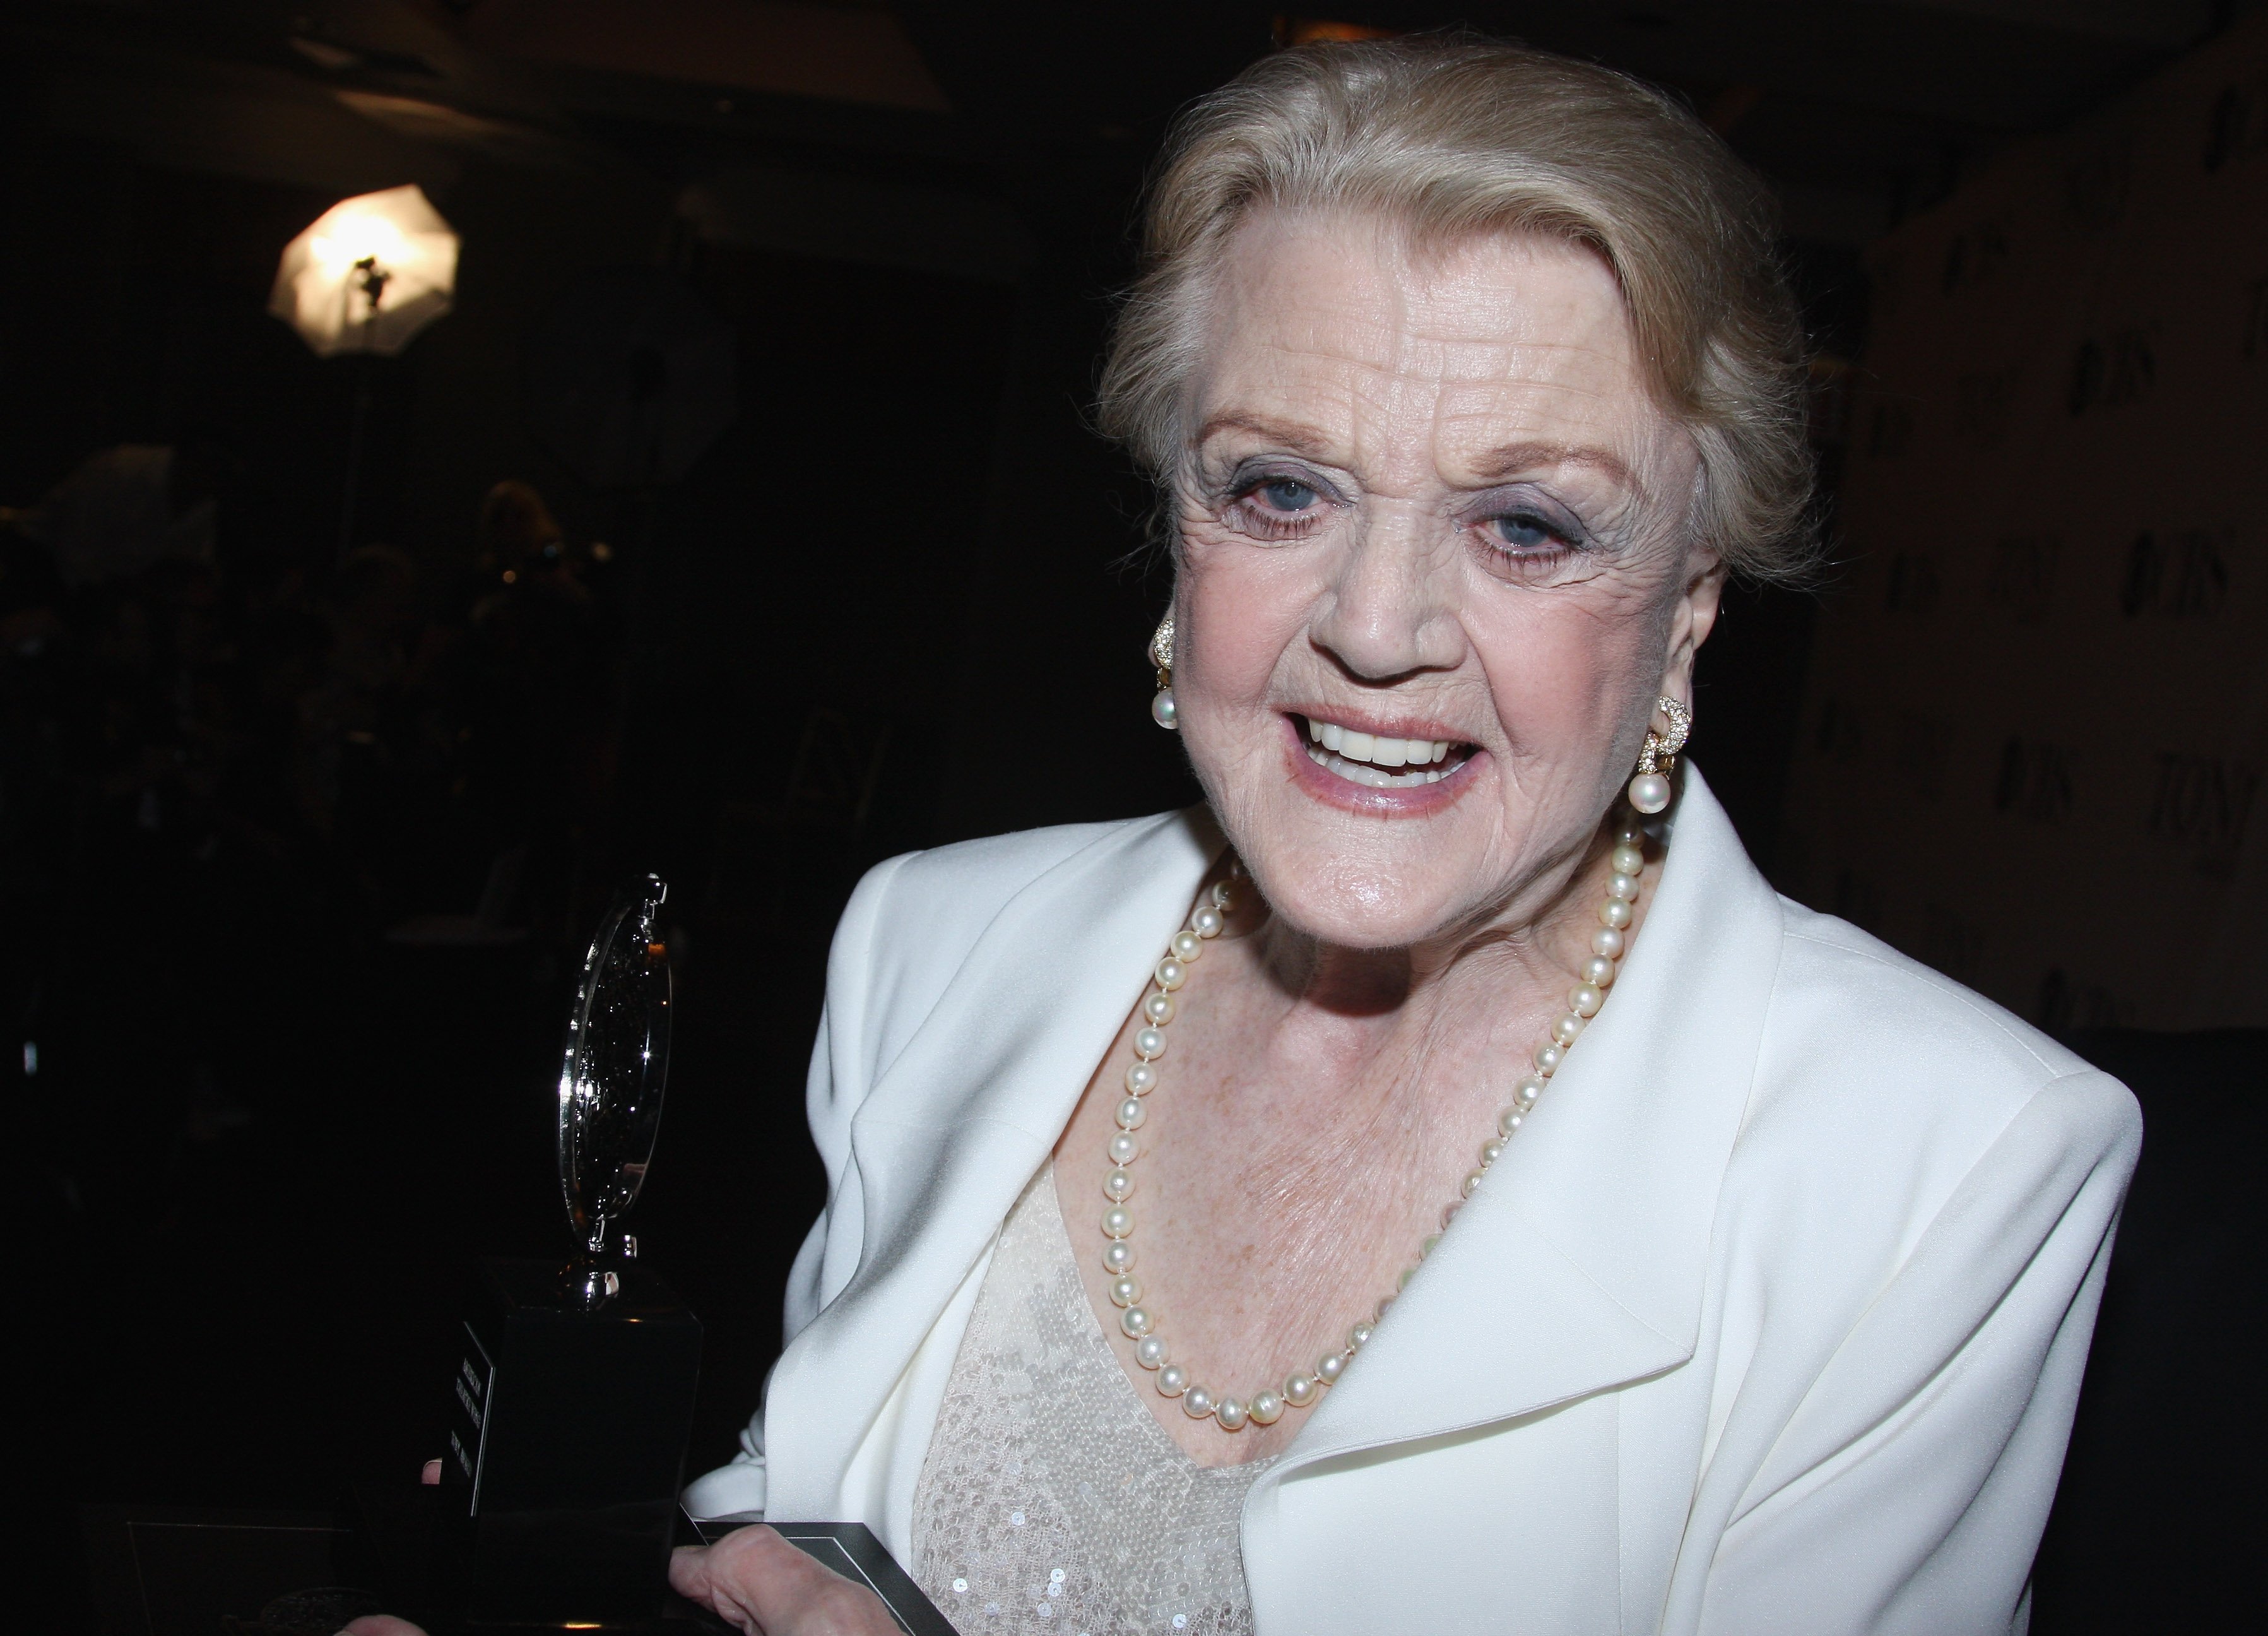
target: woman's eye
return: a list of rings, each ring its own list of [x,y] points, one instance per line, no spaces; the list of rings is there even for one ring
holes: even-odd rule
[[[1255,497],[1263,500],[1269,508],[1285,514],[1298,514],[1313,507],[1321,499],[1318,491],[1312,486],[1292,477],[1277,477],[1265,480],[1251,491]]]
[[[1489,519],[1484,526],[1498,542],[1517,552],[1545,552],[1565,548],[1569,543],[1561,529],[1535,512],[1517,512]]]
[[[1302,538],[1327,520],[1336,497],[1319,483],[1289,474],[1253,475],[1237,482],[1230,488],[1223,520],[1256,538],[1276,541]]]

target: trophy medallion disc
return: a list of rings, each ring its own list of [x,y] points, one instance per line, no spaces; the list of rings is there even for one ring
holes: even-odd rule
[[[570,1225],[585,1256],[594,1260],[624,1251],[621,1224],[643,1186],[658,1133],[667,1074],[671,1028],[672,977],[659,914],[667,895],[666,883],[650,874],[636,888],[617,899],[590,947],[580,987],[567,1028],[558,1091],[557,1152],[563,1198]]]

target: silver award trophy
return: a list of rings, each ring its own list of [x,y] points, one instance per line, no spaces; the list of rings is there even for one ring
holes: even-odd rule
[[[569,1021],[558,1090],[557,1152],[563,1196],[571,1230],[582,1247],[580,1287],[585,1301],[594,1305],[615,1293],[620,1273],[608,1264],[637,1257],[637,1241],[622,1231],[622,1222],[638,1198],[658,1135],[666,1079],[671,1029],[672,976],[659,916],[667,894],[666,883],[648,875],[638,890],[616,901],[589,948],[578,998]]]
[[[442,1470],[453,1565],[436,1599],[458,1623],[542,1629],[637,1628],[660,1615],[698,1369],[702,1325],[667,1287],[644,1268],[622,1223],[639,1194],[656,1142],[668,1064],[673,986],[660,911],[668,888],[652,875],[615,902],[590,947],[567,1034],[558,1087],[557,1146],[562,1191],[575,1250],[566,1261],[490,1260],[482,1264],[452,1387],[450,1433]]]

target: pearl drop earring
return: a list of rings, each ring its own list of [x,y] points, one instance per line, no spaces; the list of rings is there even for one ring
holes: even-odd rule
[[[1151,704],[1151,713],[1157,725],[1168,731],[1178,730],[1177,707],[1171,684],[1174,628],[1173,615],[1169,613],[1159,625],[1148,649],[1149,656],[1156,668],[1157,691]]]
[[[1668,775],[1674,757],[1683,748],[1690,732],[1691,712],[1684,704],[1668,696],[1657,698],[1657,708],[1669,723],[1667,737],[1648,731],[1637,765],[1636,775],[1628,785],[1628,799],[1637,812],[1651,815],[1663,811],[1670,802],[1673,791]]]

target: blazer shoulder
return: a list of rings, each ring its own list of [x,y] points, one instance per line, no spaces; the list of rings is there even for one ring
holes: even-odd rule
[[[875,1070],[886,1065],[940,999],[990,925],[1013,900],[1055,869],[1084,853],[1127,843],[1162,822],[1151,817],[1047,827],[965,841],[892,858],[871,868],[857,886],[838,925],[828,975],[828,1006],[837,1023],[847,1021],[866,1036],[865,1059]]]
[[[1978,1058],[1979,1065],[2031,1085],[2087,1070],[2089,1065],[2072,1050],[1988,999],[1843,920],[1782,898],[1786,950],[1776,988],[1776,1012],[1784,1027],[1795,1016],[1887,1045],[1896,1043],[1936,1051],[1955,1048]]]
[[[1783,901],[1784,939],[1720,1205],[1722,1229],[1753,1263],[1805,1294],[1786,1307],[1855,1322],[1851,1303],[1873,1298],[1955,1198],[1991,1198],[1977,1222],[2025,1199],[2075,1198],[2089,1176],[2106,1175],[2122,1186],[2140,1144],[2139,1109],[2124,1086],[2001,1007],[1845,923]]]
[[[1988,1145],[2021,1111],[2068,1124],[2074,1142],[2117,1141],[2139,1128],[2139,1109],[2125,1088],[2064,1045],[1993,1002],[1845,922],[1782,898],[1784,954],[1775,980],[1758,1091],[1760,1103],[1777,1096],[1832,1105],[1852,1099],[1889,1098],[1915,1142]]]
[[[1020,891],[1066,859],[1150,821],[1137,819],[1051,826],[963,841],[893,858],[869,872],[867,881],[880,877],[887,886],[889,919],[977,919],[976,931]]]

